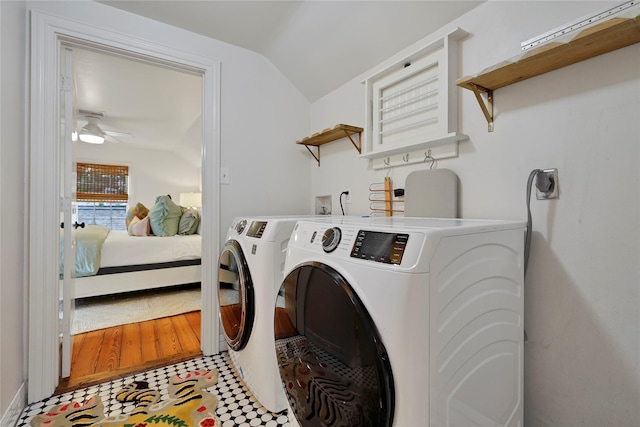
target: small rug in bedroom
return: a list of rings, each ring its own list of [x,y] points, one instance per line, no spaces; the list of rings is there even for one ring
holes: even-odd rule
[[[115,399],[119,404],[131,406],[127,412],[115,415],[108,415],[100,395],[95,395],[85,402],[79,401],[60,404],[43,413],[35,416],[31,421],[32,427],[85,427],[95,425],[126,427],[166,426],[179,427],[213,427],[222,426],[215,412],[218,405],[218,400],[215,394],[205,389],[216,385],[219,373],[215,370],[203,371],[195,370],[184,375],[176,374],[169,379],[167,389],[168,398],[163,398],[161,390],[150,386],[146,381],[136,381],[128,384],[115,394]]]
[[[180,314],[193,311],[201,310],[201,300],[200,287],[190,287],[152,290],[80,299],[76,301],[72,330],[72,334],[76,334],[125,324],[133,323]]]

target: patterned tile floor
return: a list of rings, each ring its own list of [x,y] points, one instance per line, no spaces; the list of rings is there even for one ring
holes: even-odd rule
[[[160,389],[163,399],[167,399],[166,385],[170,377],[176,374],[182,374],[199,369],[217,369],[219,374],[218,383],[207,390],[217,395],[219,402],[216,412],[222,423],[222,427],[288,427],[289,423],[285,412],[278,414],[269,413],[256,399],[244,384],[233,367],[227,352],[218,355],[202,357],[157,369],[60,395],[54,396],[26,407],[17,422],[16,427],[28,427],[33,416],[45,412],[53,406],[73,401],[83,402],[93,395],[99,394],[104,402],[106,415],[127,413],[132,407],[110,399],[125,385],[135,381],[145,381],[149,383],[149,387]]]

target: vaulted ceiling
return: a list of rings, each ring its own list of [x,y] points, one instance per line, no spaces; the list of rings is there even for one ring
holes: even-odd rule
[[[152,1],[146,0],[108,1],[102,3],[260,53],[268,59],[312,102],[323,96],[470,10],[485,1],[460,1],[456,0],[370,1],[325,1],[321,0],[285,1],[228,1],[212,0]]]
[[[482,1],[435,1],[425,0],[403,1],[357,1],[291,0],[287,1],[153,0],[109,0],[102,3],[253,51],[263,55],[276,66],[309,101],[313,102],[482,3]],[[184,147],[185,141],[200,140],[200,77],[113,55],[76,49],[75,68],[78,108],[105,113],[98,123],[103,129],[128,133],[117,138],[123,143],[158,149],[172,150],[176,146]],[[86,123],[83,116],[79,115],[78,127]]]

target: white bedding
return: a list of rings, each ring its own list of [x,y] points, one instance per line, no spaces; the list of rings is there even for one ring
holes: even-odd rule
[[[192,259],[197,259],[201,257],[201,236],[197,234],[191,235],[179,235],[168,237],[147,236],[143,237],[135,236],[129,236],[125,230],[111,230],[102,247],[100,268],[130,265],[151,264]]]

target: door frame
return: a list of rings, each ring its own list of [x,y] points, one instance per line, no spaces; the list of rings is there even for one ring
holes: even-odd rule
[[[29,222],[28,239],[29,245],[28,290],[29,294],[28,359],[28,402],[32,403],[51,396],[58,384],[60,370],[58,302],[59,206],[59,186],[60,168],[58,160],[61,152],[57,135],[60,107],[60,96],[58,89],[61,43],[120,52],[131,57],[202,75],[203,104],[202,109],[203,136],[202,149],[202,293],[202,334],[201,347],[205,356],[219,352],[219,331],[215,309],[218,305],[213,283],[213,268],[219,252],[220,216],[219,176],[220,160],[220,61],[166,46],[128,34],[94,26],[38,11],[31,11],[30,100],[29,195]]]

